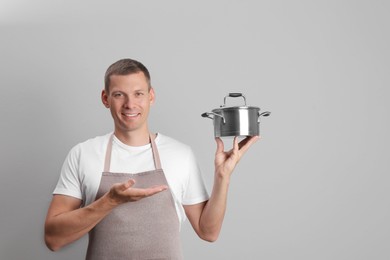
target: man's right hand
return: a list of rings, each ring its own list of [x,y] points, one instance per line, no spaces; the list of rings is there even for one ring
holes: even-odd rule
[[[148,197],[168,189],[168,186],[164,185],[158,185],[147,188],[132,188],[135,183],[135,179],[129,179],[128,181],[120,183],[114,184],[111,188],[107,195],[111,204],[115,205],[119,205],[128,202],[137,201],[143,198]]]
[[[49,249],[55,251],[68,244],[80,238],[88,232],[118,205],[126,202],[135,201],[148,197],[165,190],[169,187],[164,185],[153,186],[145,189],[139,188],[132,188],[135,182],[132,178],[126,182],[114,184],[109,191],[97,200],[85,207],[81,207],[82,201],[73,197],[62,195],[54,195],[50,206],[48,212],[45,223],[45,241]]]

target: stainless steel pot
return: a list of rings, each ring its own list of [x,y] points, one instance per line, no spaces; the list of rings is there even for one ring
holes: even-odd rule
[[[268,117],[271,113],[269,111],[260,113],[260,108],[246,105],[246,100],[245,96],[241,93],[229,93],[224,99],[224,105],[221,105],[220,108],[214,109],[210,112],[204,113],[200,116],[209,118],[213,120],[214,126],[214,133],[215,137],[236,136],[252,136],[259,135],[260,131],[260,116]],[[244,106],[240,106],[226,107],[226,101],[227,97],[237,98],[238,97],[242,97],[244,100]]]

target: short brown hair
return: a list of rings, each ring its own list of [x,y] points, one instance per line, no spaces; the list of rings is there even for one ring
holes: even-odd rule
[[[151,81],[150,74],[148,70],[141,62],[131,59],[127,58],[128,59],[121,59],[109,66],[105,74],[105,90],[108,94],[109,92],[110,78],[112,75],[127,75],[140,72],[143,72],[148,82],[149,86],[149,91],[151,87]]]

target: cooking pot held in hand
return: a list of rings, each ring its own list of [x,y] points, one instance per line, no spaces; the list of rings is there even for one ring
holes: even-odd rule
[[[261,115],[265,117],[271,114],[269,111],[260,113],[260,108],[246,105],[246,100],[245,96],[241,93],[229,93],[224,99],[224,104],[220,108],[214,109],[210,112],[203,113],[201,117],[207,117],[213,120],[214,126],[214,133],[215,137],[236,136],[252,136],[259,135],[260,119]],[[244,100],[244,106],[240,106],[226,107],[226,97],[233,97],[231,98],[242,97]]]

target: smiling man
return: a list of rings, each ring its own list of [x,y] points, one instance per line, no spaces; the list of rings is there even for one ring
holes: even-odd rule
[[[142,71],[126,75],[110,75],[112,71],[108,71],[110,82],[102,93],[102,101],[105,106],[110,109],[114,121],[115,129],[115,136],[126,143],[133,146],[137,146],[145,144],[145,140],[148,140],[149,134],[147,121],[151,105],[154,103],[154,91],[150,84],[149,80]]]
[[[239,143],[235,137],[231,151],[224,151],[224,145],[221,139],[216,139],[217,147],[213,188],[210,197],[206,190],[194,155],[190,147],[160,133],[150,133],[148,125],[148,116],[155,99],[149,72],[143,64],[131,59],[124,59],[116,62],[108,68],[105,77],[105,87],[101,95],[104,106],[110,110],[114,123],[114,131],[105,135],[90,139],[73,147],[65,160],[47,215],[45,225],[45,242],[50,249],[55,251],[89,233],[89,241],[86,258],[95,260],[112,259],[182,259],[179,229],[187,217],[198,236],[207,241],[215,241],[219,236],[226,208],[227,195],[231,174],[242,156],[259,137],[248,137]]]

